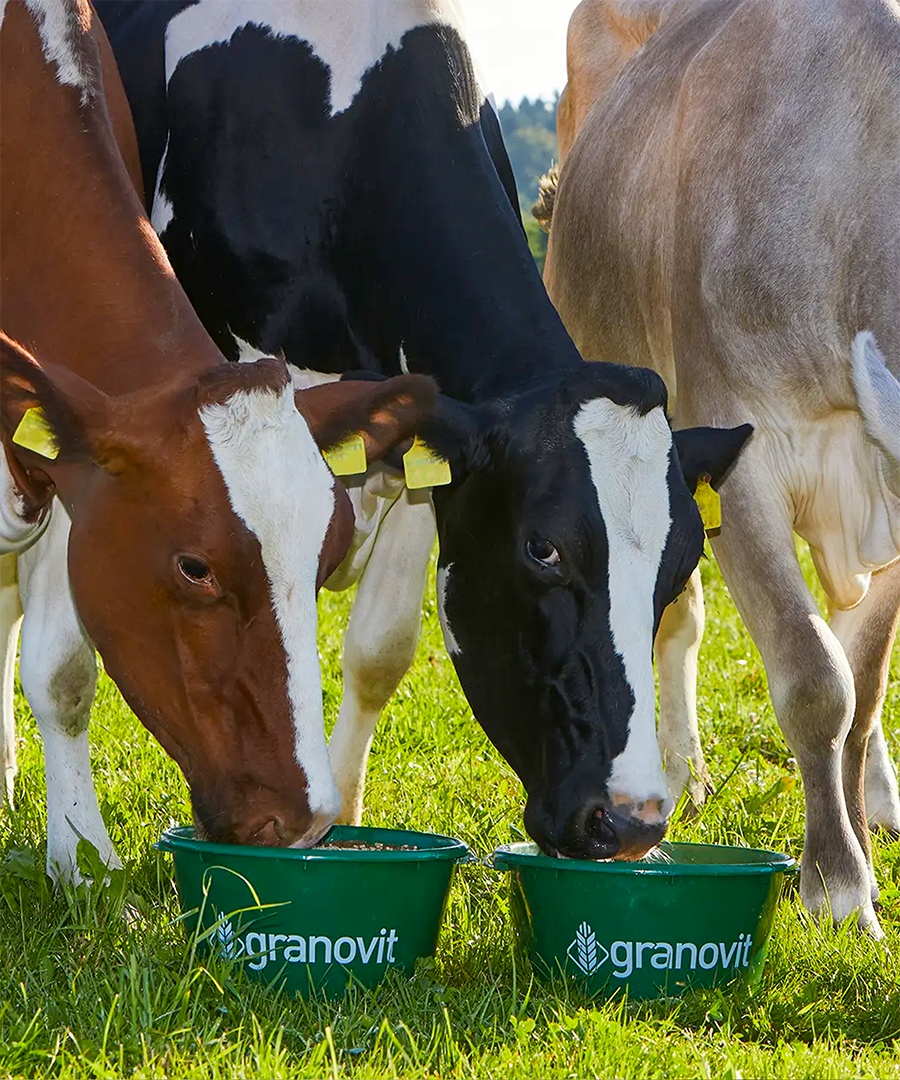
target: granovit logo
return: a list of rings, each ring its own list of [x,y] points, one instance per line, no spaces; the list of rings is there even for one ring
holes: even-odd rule
[[[380,933],[369,938],[344,936],[336,939],[321,935],[275,934],[250,931],[242,935],[236,931],[230,920],[226,919],[216,927],[214,934],[221,956],[230,959],[244,959],[252,970],[258,971],[264,969],[268,963],[337,963],[346,965],[355,962],[366,964],[395,963],[394,947],[399,940],[396,930],[382,928]]]
[[[607,948],[598,942],[591,926],[586,921],[581,923],[567,951],[568,958],[586,975],[591,976],[609,961],[612,976],[622,979],[627,978],[637,969],[651,967],[657,970],[695,970],[699,967],[708,970],[718,966],[724,969],[749,966],[749,953],[753,936],[741,933],[732,943],[710,942],[699,944],[691,942],[668,943],[616,940]]]

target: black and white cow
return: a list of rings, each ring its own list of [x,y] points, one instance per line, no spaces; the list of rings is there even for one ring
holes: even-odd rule
[[[382,470],[355,488],[357,546],[330,586],[360,582],[344,650],[344,698],[330,749],[345,820],[359,820],[367,755],[378,714],[412,659],[436,517],[440,548],[438,590],[445,640],[474,713],[527,789],[526,826],[544,849],[578,857],[635,857],[660,840],[673,804],[656,735],[652,647],[662,610],[682,589],[700,558],[704,531],[691,492],[700,473],[719,479],[734,460],[751,429],[670,431],[663,382],[648,370],[584,364],[546,296],[519,221],[514,182],[494,111],[482,91],[454,5],[446,0],[331,0],[153,0],[96,4],[113,44],[134,114],[153,219],[182,282],[219,347],[237,361],[280,352],[297,368],[298,385],[359,370],[387,375],[403,369],[431,373],[451,398],[431,440],[451,461],[454,482],[425,499]],[[303,371],[314,356],[318,373]]]

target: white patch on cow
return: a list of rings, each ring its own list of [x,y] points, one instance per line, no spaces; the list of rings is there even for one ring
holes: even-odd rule
[[[323,723],[321,676],[317,646],[316,582],[321,552],[334,508],[333,478],[307,425],[294,403],[292,386],[280,391],[238,391],[224,403],[203,407],[200,414],[214,458],[224,479],[234,511],[259,540],[274,608],[287,656],[288,688],[295,730],[295,756],[307,776],[309,808],[321,823],[330,824],[339,811],[340,800],[330,768]],[[316,843],[322,830],[308,839]]]
[[[174,217],[174,209],[172,203],[164,194],[158,193],[153,202],[151,223],[158,236],[162,236],[170,224]]]
[[[237,335],[232,332],[232,336],[239,349],[238,362],[243,363],[251,363],[266,358],[271,355],[257,348]]]
[[[446,595],[449,578],[453,565],[452,562],[438,569],[436,579],[437,604],[439,619],[446,647],[449,653],[454,656],[460,655],[462,651],[449,623],[446,612]]]
[[[169,199],[161,190],[162,180],[166,166],[169,143],[168,136],[157,174],[156,187],[151,208],[151,223],[158,236],[162,236],[174,217],[174,207]]]
[[[298,368],[293,365],[289,365],[292,384],[295,390],[303,390],[340,381],[341,376],[337,373],[318,372],[307,368]]]
[[[364,76],[383,56],[389,48],[397,48],[404,34],[415,27],[440,23],[462,30],[462,18],[457,5],[449,0],[395,0],[389,3],[322,3],[318,0],[268,0],[265,4],[244,0],[202,0],[197,4],[181,12],[170,21],[166,33],[166,78],[168,83],[179,62],[201,49],[230,41],[237,30],[249,24],[262,27],[277,37],[290,37],[307,42],[316,56],[328,67],[331,77],[331,115],[341,113],[349,107],[358,91]]]
[[[668,473],[672,436],[663,409],[658,407],[641,416],[633,407],[619,405],[606,398],[597,398],[582,405],[574,420],[575,433],[584,445],[608,539],[609,567],[610,624],[615,651],[620,655],[636,703],[629,721],[626,748],[613,762],[608,788],[611,796],[626,796],[635,803],[657,798],[671,805],[657,741],[655,691],[652,658],[654,627],[654,595],[659,569],[671,524]]]
[[[24,0],[36,23],[46,61],[55,65],[59,83],[80,89],[83,104],[91,97],[95,88],[95,74],[92,62],[96,55],[88,48],[75,6],[63,0]],[[0,9],[0,25],[5,14],[5,0]]]

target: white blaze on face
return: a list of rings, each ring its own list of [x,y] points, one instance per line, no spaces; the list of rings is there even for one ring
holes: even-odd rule
[[[446,592],[453,564],[451,563],[438,569],[436,579],[437,604],[439,619],[446,647],[451,655],[461,655],[461,649],[450,626],[446,612]]]
[[[286,653],[289,697],[295,732],[295,758],[307,777],[309,811],[330,824],[340,809],[340,798],[332,776],[323,726],[321,677],[317,645],[316,582],[321,552],[334,508],[333,478],[302,416],[296,409],[291,385],[282,391],[239,391],[223,403],[202,408],[200,415],[213,456],[222,474],[234,511],[259,540],[274,609]]]
[[[672,436],[662,408],[654,408],[643,416],[630,406],[621,406],[603,397],[585,403],[574,418],[574,431],[585,447],[608,542],[610,622],[614,648],[622,659],[626,678],[635,700],[624,751],[613,760],[609,788],[610,796],[624,796],[635,802],[657,799],[670,803],[657,742],[655,696],[652,656],[654,629],[654,596],[658,574],[671,523],[668,475]]]

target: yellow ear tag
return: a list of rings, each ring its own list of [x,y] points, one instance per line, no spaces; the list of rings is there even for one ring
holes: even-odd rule
[[[445,485],[450,483],[452,479],[449,462],[435,453],[416,437],[411,448],[403,456],[404,471],[406,484],[409,489],[419,489]]]
[[[23,448],[28,449],[48,459],[53,460],[57,458],[59,451],[53,430],[40,407],[35,406],[26,410],[21,419],[12,437],[12,441]]]
[[[705,474],[698,481],[695,492],[695,500],[698,506],[705,531],[710,534],[720,529],[722,523],[721,502],[719,494],[711,487],[709,474]]]
[[[358,434],[354,434],[333,448],[322,453],[334,475],[340,476],[364,473],[368,470],[364,439]]]

